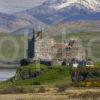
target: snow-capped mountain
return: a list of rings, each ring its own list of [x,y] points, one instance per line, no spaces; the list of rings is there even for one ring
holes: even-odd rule
[[[53,8],[57,10],[59,10],[72,5],[75,4],[79,5],[79,7],[80,9],[82,5],[88,9],[95,11],[100,11],[100,0],[50,0],[46,2],[45,1],[44,5],[48,5],[48,7]]]
[[[27,14],[33,16],[39,20],[45,23],[50,24],[56,24],[65,22],[70,21],[85,20],[99,20],[100,18],[100,0],[48,0],[46,1],[41,5],[32,9],[27,10],[22,13]]]
[[[23,33],[24,30],[29,29],[30,31],[30,27],[32,29],[34,27],[38,29],[38,27],[49,27],[49,25],[63,24],[64,23],[69,25],[70,22],[75,23],[82,22],[81,25],[84,21],[84,26],[88,24],[87,28],[90,30],[92,29],[94,30],[99,30],[100,22],[100,0],[47,0],[40,5],[34,8],[29,9],[21,12],[16,13],[12,15],[2,14],[0,14],[0,31],[7,32],[11,32],[13,31],[17,33],[18,32]],[[94,22],[95,24],[94,29],[92,28],[94,27],[91,28],[91,21],[93,25]],[[99,23],[96,25],[97,21]],[[82,30],[82,31],[86,30],[86,29]],[[75,28],[74,32],[76,30]],[[83,29],[83,25],[82,28]],[[81,29],[80,27],[79,29]],[[76,28],[76,25],[75,26]]]

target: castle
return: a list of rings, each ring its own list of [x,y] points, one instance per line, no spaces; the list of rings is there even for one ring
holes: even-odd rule
[[[73,59],[80,61],[85,60],[86,56],[85,48],[82,47],[81,42],[79,39],[75,38],[68,40],[65,42],[60,43],[56,43],[54,39],[50,37],[47,33],[43,33],[42,31],[39,31],[35,33],[35,31],[33,31],[33,35],[32,39],[29,39],[28,42],[28,58],[32,60],[36,59],[35,60],[49,61],[58,62],[56,61],[60,62],[64,61],[69,62]]]
[[[28,59],[34,60],[32,59],[39,60],[47,60],[51,61],[53,57],[53,54],[52,47],[55,43],[54,39],[49,36],[48,34],[44,33],[41,31],[39,31],[35,33],[35,31],[33,31],[33,35],[32,39],[29,39],[28,42]]]

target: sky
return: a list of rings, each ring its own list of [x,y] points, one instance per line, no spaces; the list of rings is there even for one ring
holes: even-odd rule
[[[31,8],[32,8],[39,5],[40,4],[45,1],[47,0],[0,0],[0,12],[7,13],[9,14],[21,11]]]

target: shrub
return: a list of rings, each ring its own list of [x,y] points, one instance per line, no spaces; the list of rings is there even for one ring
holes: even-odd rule
[[[39,82],[33,82],[32,85],[41,85],[41,83]]]
[[[25,59],[22,59],[20,62],[21,67],[22,66],[25,66],[29,65],[30,61],[29,63],[29,60]]]

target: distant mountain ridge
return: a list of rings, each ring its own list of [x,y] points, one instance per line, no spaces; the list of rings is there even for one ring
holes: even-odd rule
[[[13,33],[20,34],[24,34],[26,32],[31,33],[33,28],[33,27],[38,30],[40,28],[45,28],[47,31],[49,27],[53,26],[62,25],[69,27],[68,26],[70,22],[71,24],[71,21],[74,25],[72,28],[71,32],[79,30],[79,29],[73,29],[77,26],[75,25],[80,22],[80,23],[82,26],[84,22],[84,26],[81,27],[80,30],[81,31],[85,31],[85,30],[89,31],[90,30],[94,31],[95,30],[99,31],[100,22],[100,0],[47,0],[40,5],[34,8],[29,9],[24,11],[12,14],[12,15],[0,13],[0,32]],[[94,27],[90,24],[88,23],[94,23]],[[84,28],[86,23],[87,28],[88,29]],[[96,26],[96,24],[99,25],[99,26]]]
[[[78,4],[80,9],[82,5],[83,6],[90,10],[97,12],[100,11],[100,1],[98,0],[48,0],[42,4],[45,6],[49,6],[47,7],[53,8],[57,10],[59,10],[65,8],[65,7],[69,7],[74,4],[74,5]],[[78,6],[77,5],[77,7],[78,7]]]
[[[17,35],[17,31],[19,35],[20,34],[31,33],[31,32],[33,28],[38,29],[39,25],[41,25],[45,27],[45,24],[39,21],[35,18],[30,16],[31,15],[27,15],[23,14],[23,16],[20,16],[20,14],[16,15],[15,14],[11,15],[11,14],[0,13],[0,32],[7,33],[14,33],[14,31]]]
[[[41,5],[33,9],[27,10],[23,12],[23,13],[34,16],[34,17],[43,22],[47,24],[57,24],[69,21],[85,20],[100,20],[100,1],[96,0],[49,0],[45,2]]]

